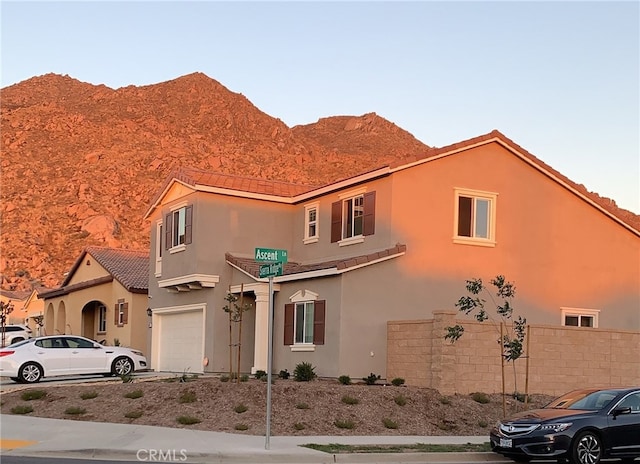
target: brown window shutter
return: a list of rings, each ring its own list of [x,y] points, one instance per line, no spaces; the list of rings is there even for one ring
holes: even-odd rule
[[[284,330],[284,345],[294,345],[294,303],[289,304],[285,304]]]
[[[364,211],[363,218],[363,235],[373,235],[375,232],[375,191],[364,193],[363,200],[363,207]]]
[[[193,209],[193,205],[190,205],[185,208],[185,244],[187,245],[192,243],[192,237]]]
[[[172,214],[170,213],[166,215],[164,227],[165,227],[165,249],[170,249],[172,245]]]
[[[127,324],[128,322],[128,302],[123,304],[123,324]]]
[[[331,209],[331,243],[337,242],[341,240],[342,236],[342,201],[332,203]]]
[[[314,320],[313,343],[316,345],[323,345],[325,337],[325,300],[319,300],[314,302]]]
[[[118,304],[116,303],[114,307],[114,323],[117,327],[118,325]]]
[[[462,236],[471,237],[472,235],[471,219],[472,215],[472,198],[460,196],[458,200],[458,236]]]

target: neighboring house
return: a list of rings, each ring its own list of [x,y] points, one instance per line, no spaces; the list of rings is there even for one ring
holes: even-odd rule
[[[283,182],[244,178],[185,168],[168,178],[145,216],[152,221],[149,293],[153,317],[151,367],[159,371],[229,372],[229,317],[223,310],[228,290],[252,302],[254,309],[244,314],[241,369],[245,372],[267,369],[269,297],[269,279],[260,277],[254,253],[256,247],[288,250],[283,276],[274,277],[273,371],[291,370],[302,361],[313,363],[319,376],[360,378],[373,373],[386,377],[387,321],[432,319],[435,311],[455,310],[454,304],[465,292],[465,279],[480,277],[486,281],[500,273],[517,285],[516,308],[530,323],[640,331],[640,220],[569,180],[496,131],[447,147],[430,150],[426,156],[409,163],[387,166],[319,187],[295,185]]]
[[[44,326],[48,335],[57,334],[73,334],[104,342],[109,345],[119,344],[137,349],[147,353],[148,327],[148,291],[149,257],[147,251],[139,251],[91,246],[83,250],[59,288],[44,292],[40,296],[44,301]]]
[[[44,325],[44,301],[40,296],[41,294],[51,290],[46,287],[37,287],[31,291],[23,306],[21,313],[23,319],[23,323],[31,329],[33,337],[44,335],[46,332],[46,328]]]
[[[0,301],[6,305],[11,305],[12,311],[6,315],[5,324],[20,324],[24,323],[24,314],[23,309],[26,302],[31,293],[30,291],[20,291],[0,290]]]

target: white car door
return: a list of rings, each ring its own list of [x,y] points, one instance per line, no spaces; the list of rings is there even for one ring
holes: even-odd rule
[[[35,341],[33,349],[36,360],[43,366],[45,372],[44,376],[57,375],[66,375],[69,369],[69,355],[65,347],[64,341],[59,337],[51,337]]]
[[[75,374],[102,373],[109,371],[108,358],[104,349],[100,348],[94,348],[95,344],[90,340],[80,337],[74,337],[66,336],[66,341],[69,347],[69,359],[70,373]]]

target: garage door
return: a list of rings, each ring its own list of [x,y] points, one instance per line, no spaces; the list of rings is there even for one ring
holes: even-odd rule
[[[159,320],[158,367],[158,371],[185,373],[203,373],[203,311],[199,310],[163,314],[159,314]]]

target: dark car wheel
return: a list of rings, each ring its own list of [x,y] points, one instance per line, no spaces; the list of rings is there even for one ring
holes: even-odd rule
[[[130,358],[126,357],[118,357],[113,361],[112,366],[112,374],[119,376],[125,376],[133,372],[134,369],[133,362]]]
[[[511,457],[512,460],[518,463],[529,463],[531,460],[532,459],[526,456],[517,456],[515,457]]]
[[[573,444],[572,453],[573,462],[576,464],[598,464],[602,457],[602,444],[599,436],[592,432],[587,431],[582,433],[577,436]]]
[[[39,381],[43,376],[43,370],[37,363],[29,362],[20,367],[19,374],[19,381],[26,383],[34,383]]]

